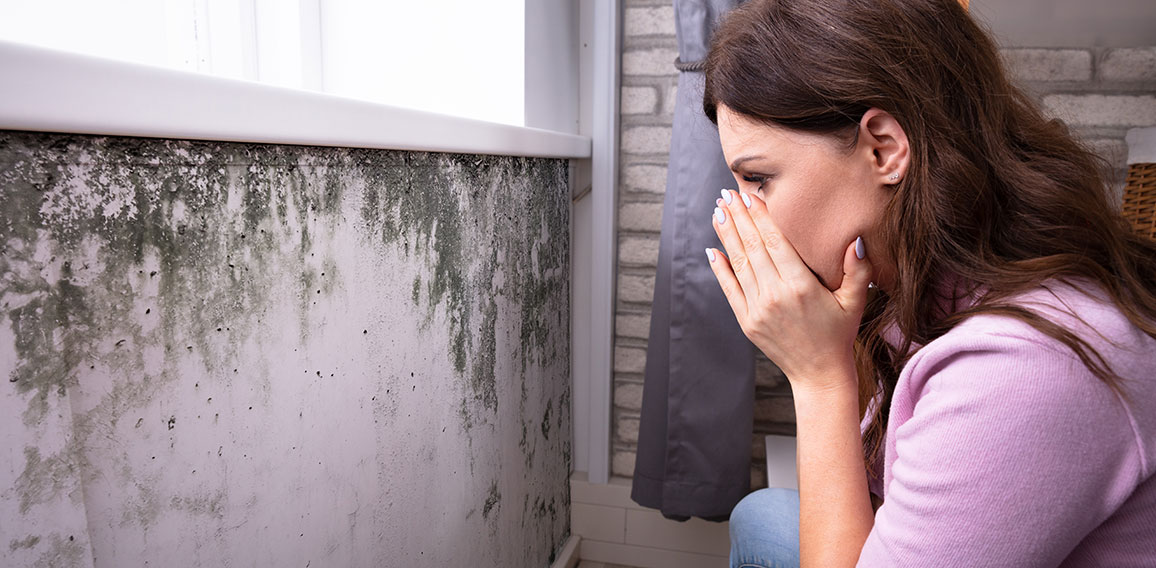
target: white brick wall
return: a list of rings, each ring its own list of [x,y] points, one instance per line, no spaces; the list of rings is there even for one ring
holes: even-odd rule
[[[612,475],[628,477],[632,477],[634,469],[636,453],[633,448],[624,449],[620,449],[616,447],[613,451],[611,463],[611,469]]]
[[[1050,49],[1011,49],[1002,51],[1003,57],[1011,73],[1022,80],[1033,81],[1086,81],[1092,78],[1092,56],[1089,50]]]
[[[1156,81],[1156,47],[1146,47],[1144,48],[1114,49],[1106,53],[1100,65],[1100,79],[1106,81],[1135,82]]]
[[[646,354],[645,350],[640,348],[619,346],[615,348],[614,365],[615,372],[632,373],[642,373],[644,370]]]
[[[638,411],[641,407],[643,387],[641,383],[625,382],[620,382],[615,386],[614,395],[614,401],[616,406],[625,410],[629,410]]]
[[[619,259],[621,264],[634,266],[651,268],[656,267],[660,240],[656,237],[619,237]]]
[[[624,168],[624,184],[627,192],[636,191],[654,193],[665,193],[667,170],[666,165],[640,164],[638,165],[629,165]]]
[[[1076,134],[1107,159],[1113,170],[1110,174],[1118,178],[1117,189],[1122,186],[1127,154],[1124,139],[1127,130],[1132,127],[1156,125],[1156,47],[1111,49],[1103,48],[1071,49],[1005,49],[1003,55],[1014,75],[1039,101],[1045,112],[1066,122]]]
[[[617,296],[619,301],[625,303],[644,303],[649,304],[652,300],[655,281],[654,271],[650,271],[650,276],[643,276],[627,273],[620,273],[619,277],[618,292]]]
[[[672,5],[652,7],[630,7],[625,10],[624,17],[624,29],[626,36],[670,36],[675,28],[675,19],[674,10]]]
[[[1097,127],[1121,127],[1126,128],[1156,125],[1156,96],[1148,95],[1057,94],[1043,97],[1043,103],[1046,109],[1072,126]]]
[[[668,126],[632,126],[624,128],[621,138],[621,150],[626,153],[641,154],[669,154],[672,129]]]
[[[619,210],[619,228],[628,231],[655,231],[655,227],[661,227],[662,203],[656,202],[646,202],[642,203],[623,203]]]
[[[627,75],[650,76],[664,76],[669,75],[678,53],[674,48],[662,47],[664,48],[645,49],[625,51],[622,56],[622,74]]]
[[[627,444],[637,444],[638,439],[639,421],[639,417],[623,414],[619,414],[616,423],[615,433],[619,440]]]
[[[616,335],[623,337],[637,338],[645,340],[648,338],[650,323],[650,312],[640,313],[623,312],[616,315]]]
[[[658,98],[656,89],[653,87],[624,87],[622,90],[620,113],[624,115],[633,114],[651,114],[655,113]]]

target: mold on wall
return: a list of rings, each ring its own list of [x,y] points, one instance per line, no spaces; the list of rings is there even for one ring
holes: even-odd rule
[[[7,566],[277,565],[282,566],[547,565],[568,533],[569,413],[568,164],[562,160],[9,132],[0,132],[0,367],[8,381],[0,400],[0,564]]]

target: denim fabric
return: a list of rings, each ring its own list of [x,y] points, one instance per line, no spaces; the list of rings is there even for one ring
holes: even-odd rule
[[[799,566],[799,493],[795,490],[779,488],[767,488],[750,493],[739,502],[731,513],[729,528],[731,544],[730,563],[731,568],[782,568]]]

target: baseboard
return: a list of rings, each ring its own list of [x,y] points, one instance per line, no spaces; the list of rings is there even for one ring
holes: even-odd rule
[[[581,537],[571,534],[555,561],[550,566],[550,568],[575,568],[580,560],[579,549]]]
[[[631,479],[614,477],[606,484],[591,484],[584,472],[575,472],[571,477],[571,534],[579,539],[579,558],[590,561],[646,568],[696,568],[728,565],[729,539],[727,523],[714,523],[695,518],[683,523],[667,519],[656,510],[642,507],[630,500]]]

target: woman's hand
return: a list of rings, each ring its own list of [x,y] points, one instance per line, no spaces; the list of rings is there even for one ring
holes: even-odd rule
[[[801,387],[821,390],[854,386],[855,377],[853,345],[865,304],[871,269],[860,238],[849,244],[844,253],[844,278],[839,289],[832,292],[822,285],[773,223],[764,202],[755,195],[724,190],[712,224],[727,252],[725,257],[713,249],[706,249],[712,268],[745,335],[782,370],[795,390]]]

